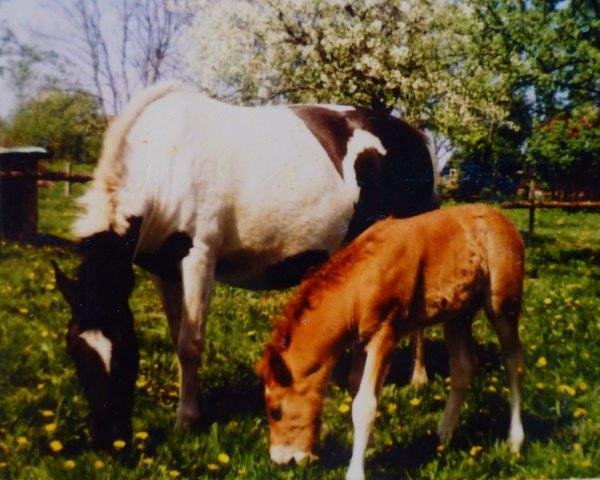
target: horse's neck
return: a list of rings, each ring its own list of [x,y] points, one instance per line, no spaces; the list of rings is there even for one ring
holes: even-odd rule
[[[295,378],[301,378],[312,375],[319,371],[327,379],[340,355],[355,339],[355,327],[352,323],[351,306],[338,301],[330,302],[328,298],[324,298],[318,307],[311,311],[310,315],[300,321],[293,331],[286,357],[290,359],[292,372]],[[334,296],[333,292],[327,293]],[[335,294],[339,299],[340,295]],[[337,304],[338,308],[334,308]]]

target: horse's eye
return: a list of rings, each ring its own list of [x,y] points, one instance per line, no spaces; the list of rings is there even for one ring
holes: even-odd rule
[[[278,408],[273,408],[269,410],[269,414],[271,418],[275,421],[277,421],[281,420],[281,414],[282,416],[281,407],[276,407]]]

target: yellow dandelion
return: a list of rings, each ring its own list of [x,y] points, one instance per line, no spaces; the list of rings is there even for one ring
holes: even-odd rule
[[[487,391],[493,393],[497,392],[497,390],[495,386],[491,385],[489,385],[487,389]]]
[[[397,409],[397,405],[394,403],[389,403],[387,406],[387,411],[389,414],[393,414]]]
[[[153,464],[153,458],[149,457],[148,458],[144,458],[142,461],[143,464],[148,466]]]
[[[27,308],[19,308],[19,312],[22,314],[26,314],[30,312],[29,311]]]
[[[560,393],[565,393],[570,396],[575,396],[576,394],[576,389],[570,386],[565,384],[562,384],[557,387],[557,391]]]
[[[586,468],[590,468],[592,466],[592,462],[588,459],[584,459],[580,464],[581,467]]]
[[[123,449],[126,445],[126,443],[124,440],[118,439],[113,442],[113,445],[114,449],[118,451]]]
[[[542,382],[537,382],[539,383],[535,383],[537,384],[535,385],[537,389],[542,390],[545,388],[545,384]]]
[[[57,424],[55,423],[49,423],[43,427],[46,432],[50,434],[54,432],[57,428]]]
[[[6,462],[0,462],[0,469],[4,469],[8,466]]]
[[[474,457],[478,455],[483,449],[483,447],[478,445],[474,446],[470,449],[470,455]]]
[[[37,391],[38,390],[42,390],[45,386],[46,385],[42,383],[38,383],[36,386]]]
[[[227,464],[230,462],[230,458],[228,454],[224,453],[220,453],[217,457],[218,461],[223,464]]]
[[[547,366],[547,360],[545,357],[541,356],[542,357],[539,357],[536,364],[537,366],[542,368],[546,366]]]
[[[45,284],[44,288],[49,291],[54,289],[55,288],[55,284],[53,283],[49,283]]]
[[[245,334],[249,337],[252,337],[256,335],[256,331],[252,330],[250,331],[249,331]]]
[[[348,395],[344,398],[343,402],[348,403],[352,403],[352,397],[349,395]]]
[[[18,436],[16,439],[16,443],[20,446],[26,445],[28,443],[28,439],[26,437],[22,436]]]
[[[168,475],[172,478],[176,478],[180,476],[181,475],[179,471],[175,470],[170,470],[168,473]]]
[[[219,467],[218,465],[213,463],[208,463],[207,466],[208,470],[215,471],[219,469]]]
[[[442,453],[444,450],[445,452],[446,446],[443,444],[441,444],[437,446],[436,449],[438,453]]]
[[[52,417],[54,416],[54,412],[51,410],[41,410],[41,415],[46,418]]]
[[[94,469],[99,470],[103,469],[105,465],[103,461],[99,460],[96,460],[93,465]]]
[[[419,406],[422,402],[422,399],[417,397],[413,397],[409,402],[411,406],[415,407]]]
[[[578,386],[581,391],[586,391],[588,389],[588,385],[584,382],[580,382]]]
[[[140,431],[135,434],[135,438],[139,440],[144,441],[149,437],[149,434],[145,431]]]
[[[576,408],[573,414],[573,415],[575,418],[579,418],[587,415],[588,412],[583,408],[579,407],[577,408]]]
[[[552,299],[548,297],[547,296],[544,300],[544,304],[549,305],[552,303]]]
[[[344,403],[338,407],[339,412],[344,413],[346,413],[350,411],[350,407],[348,404]]]
[[[581,451],[582,449],[582,447],[580,443],[574,443],[572,447],[574,451]]]
[[[57,453],[63,450],[63,446],[61,442],[58,440],[54,440],[49,443],[49,445],[50,449],[55,453]]]
[[[63,467],[67,470],[70,470],[74,469],[76,465],[75,461],[71,460],[67,460],[63,463]]]
[[[135,381],[137,382],[135,384],[137,388],[142,388],[148,384],[148,380],[143,376],[141,376]]]
[[[442,401],[444,400],[444,396],[440,394],[435,394],[433,398],[434,398],[434,400],[438,401]]]

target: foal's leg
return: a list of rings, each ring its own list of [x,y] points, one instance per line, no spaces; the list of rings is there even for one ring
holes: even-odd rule
[[[385,326],[374,335],[365,348],[366,356],[362,377],[359,388],[352,405],[352,416],[354,431],[354,437],[352,457],[346,476],[346,480],[364,480],[364,458],[369,438],[376,415],[377,399],[389,367],[390,356],[395,344],[393,332],[390,327]]]
[[[427,372],[425,367],[424,354],[424,333],[422,328],[411,335],[411,348],[413,353],[414,365],[411,380],[411,385],[418,387],[425,385],[428,381]]]
[[[366,358],[366,352],[363,345],[358,344],[353,347],[352,368],[349,377],[349,391],[352,397],[354,398],[358,392],[364,369]]]
[[[498,336],[507,371],[509,381],[511,410],[511,418],[509,435],[508,440],[511,451],[515,453],[519,451],[524,439],[524,432],[521,419],[520,407],[522,378],[524,374],[524,361],[522,347],[519,337],[518,328],[518,321],[520,306],[520,301],[519,306],[515,305],[511,308],[504,308],[497,312],[492,311],[490,308],[486,308],[486,312]]]
[[[448,443],[458,422],[460,410],[463,403],[476,366],[476,359],[471,329],[473,314],[468,316],[448,321],[444,324],[444,332],[449,356],[450,378],[450,391],[438,429],[438,434],[442,443]]]
[[[215,260],[214,252],[207,244],[195,243],[181,263],[183,286],[183,305],[177,347],[181,370],[181,390],[180,403],[177,415],[177,424],[187,428],[199,418],[198,403],[198,391],[199,387],[198,370],[200,363],[200,358],[204,345],[205,321],[208,309],[214,276]]]

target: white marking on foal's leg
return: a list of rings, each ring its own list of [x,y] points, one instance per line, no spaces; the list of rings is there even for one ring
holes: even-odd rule
[[[511,419],[509,437],[509,442],[510,448],[513,453],[518,453],[524,440],[524,431],[521,420],[520,407],[520,394],[517,388],[511,388]]]
[[[112,352],[112,342],[106,337],[103,334],[100,330],[95,329],[91,330],[86,330],[78,336],[83,339],[87,343],[89,347],[96,351],[103,363],[107,373],[110,374],[110,368]]]
[[[358,391],[352,403],[352,417],[354,430],[353,453],[346,476],[346,480],[361,480],[365,479],[364,468],[364,458],[370,435],[376,415],[377,401],[377,396],[380,390],[389,365],[387,358],[389,352],[394,346],[393,337],[387,329],[382,329],[374,336],[366,347],[366,358]]]
[[[420,387],[426,385],[428,381],[427,373],[424,361],[424,335],[423,330],[419,330],[412,334],[411,339],[412,348],[414,360],[414,365],[411,380],[411,385],[415,387]]]

